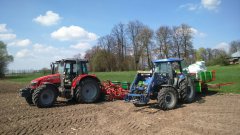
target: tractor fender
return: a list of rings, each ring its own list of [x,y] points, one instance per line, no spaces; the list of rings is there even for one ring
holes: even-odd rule
[[[179,93],[177,89],[171,85],[165,84],[166,85],[161,85],[162,88],[166,87],[170,87],[174,89],[179,96]]]
[[[189,79],[186,77],[180,77],[178,81],[178,85],[176,86],[180,86],[180,83],[186,79]]]
[[[90,79],[89,78],[96,80],[100,85],[100,80],[95,76],[97,75],[90,75],[86,74],[84,75],[80,75],[74,79],[72,83],[72,87],[71,90],[74,90],[79,84],[80,86],[80,83],[86,79]]]
[[[160,86],[163,87],[171,87],[176,90],[178,90],[176,88],[171,85],[165,84]]]
[[[48,82],[43,82],[42,85],[50,86],[50,87],[54,88],[54,89],[56,92],[58,96],[59,92],[59,91],[56,85],[52,83]]]

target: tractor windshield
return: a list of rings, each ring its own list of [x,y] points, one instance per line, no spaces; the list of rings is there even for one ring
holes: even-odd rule
[[[169,64],[167,63],[155,63],[155,71],[153,72],[160,73],[168,73],[169,71],[168,67],[169,69]]]
[[[56,73],[58,73],[63,74],[64,72],[64,63],[58,63],[58,67],[56,71]]]

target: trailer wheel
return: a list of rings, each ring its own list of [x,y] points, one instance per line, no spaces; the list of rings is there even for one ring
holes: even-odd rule
[[[175,89],[171,87],[165,87],[161,89],[158,94],[158,104],[160,108],[160,109],[165,110],[167,110],[174,109],[177,103],[178,98],[177,93]]]
[[[208,85],[207,84],[203,84],[202,93],[204,94],[208,94]]]
[[[179,90],[180,98],[183,102],[188,103],[190,103],[194,101],[196,93],[195,87],[193,81],[192,82],[191,78],[187,78],[185,79],[181,82],[180,83],[180,87],[179,85],[180,91]]]
[[[40,108],[45,108],[50,107],[55,103],[57,96],[56,90],[52,86],[48,85],[43,85],[39,87],[34,91],[32,99],[35,105]]]
[[[95,102],[99,99],[100,95],[101,91],[100,93],[100,88],[97,81],[93,79],[85,79],[87,80],[83,80],[79,86],[77,86],[75,95],[77,102],[90,103]]]

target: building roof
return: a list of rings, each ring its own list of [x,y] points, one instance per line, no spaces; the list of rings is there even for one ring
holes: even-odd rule
[[[230,56],[233,57],[240,57],[240,51],[238,51],[234,53]]]

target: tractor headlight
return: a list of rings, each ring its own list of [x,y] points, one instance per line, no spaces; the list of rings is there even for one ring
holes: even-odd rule
[[[36,86],[38,82],[36,81],[32,81],[31,84],[31,86]]]

